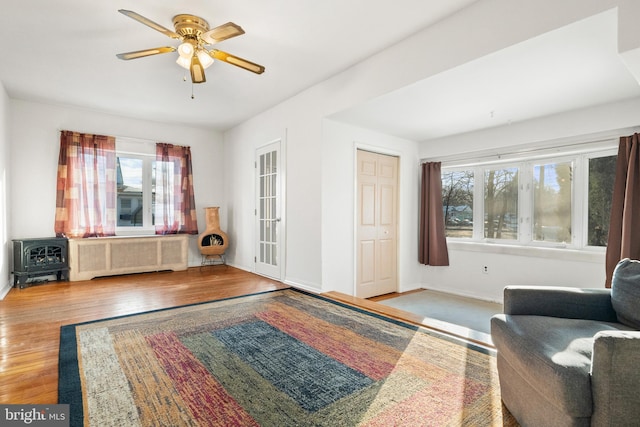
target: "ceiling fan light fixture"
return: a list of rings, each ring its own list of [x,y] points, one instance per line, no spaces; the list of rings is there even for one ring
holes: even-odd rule
[[[197,16],[188,14],[181,14],[174,16],[173,21],[175,31],[170,30],[132,11],[121,9],[119,12],[171,38],[178,39],[182,42],[177,48],[169,46],[117,54],[118,59],[127,60],[178,51],[179,56],[176,62],[179,66],[189,70],[193,83],[202,83],[206,81],[205,74],[205,69],[211,65],[216,60],[228,63],[260,75],[265,71],[265,67],[230,54],[214,49],[208,50],[205,45],[218,43],[231,38],[244,34],[244,30],[232,21],[211,29],[206,20]]]
[[[185,41],[184,43],[180,44],[178,48],[178,52],[181,58],[184,58],[190,61],[191,58],[194,53],[194,48],[193,44],[189,41]]]
[[[181,56],[180,55],[176,61],[176,62],[178,65],[188,70],[190,69],[191,65],[191,58],[186,58]]]
[[[209,52],[204,49],[198,49],[196,53],[199,60],[203,68],[206,69],[213,64],[214,60],[210,55]]]

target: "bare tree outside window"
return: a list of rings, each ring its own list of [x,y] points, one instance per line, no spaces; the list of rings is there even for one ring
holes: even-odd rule
[[[474,181],[474,171],[462,171],[442,172],[442,188],[443,210],[445,221],[445,233],[447,237],[469,238],[473,237],[473,203]]]
[[[610,216],[617,155],[610,156],[593,158],[589,159],[588,202],[588,234],[587,238],[589,246],[599,246],[606,247],[608,237]]]
[[[571,162],[558,163],[536,164],[533,169],[534,197],[533,228],[533,239],[539,241],[565,243],[572,243],[572,202],[573,196],[572,173],[573,167]]]
[[[582,152],[516,158],[508,163],[467,163],[463,166],[444,167],[441,172],[443,212],[446,237],[480,243],[495,243],[499,241],[503,244],[576,249],[607,247],[612,199],[617,160],[616,149],[603,144],[596,148]]]
[[[516,240],[518,237],[518,168],[505,168],[503,169],[489,169],[485,171],[485,192],[484,217],[485,221],[484,228],[484,237],[491,239],[503,239]]]

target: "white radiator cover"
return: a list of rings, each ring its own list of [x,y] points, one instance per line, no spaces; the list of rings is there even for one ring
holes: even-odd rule
[[[168,235],[161,236],[112,237],[100,238],[69,239],[69,281],[89,280],[96,277],[168,270],[178,271],[188,269],[188,235]]]

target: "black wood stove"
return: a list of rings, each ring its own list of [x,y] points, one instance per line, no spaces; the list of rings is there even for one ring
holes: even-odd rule
[[[58,281],[63,280],[68,280],[68,273],[69,269],[68,262],[68,242],[66,238],[32,238],[28,239],[14,239],[13,244],[14,286],[25,287],[29,278],[43,276],[56,275]]]

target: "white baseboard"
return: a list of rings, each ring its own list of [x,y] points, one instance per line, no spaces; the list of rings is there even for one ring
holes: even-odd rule
[[[226,263],[228,266],[242,270],[250,273],[254,273],[255,275],[255,271],[252,269],[248,267],[242,265],[238,265],[233,263]]]
[[[292,287],[311,293],[315,294],[319,294],[323,292],[322,291],[315,287],[309,285],[303,284],[293,281],[288,280],[284,280],[283,283]]]
[[[0,300],[4,299],[5,297],[9,292],[13,286],[13,283],[11,279],[9,282],[5,284],[1,289],[0,287]]]

